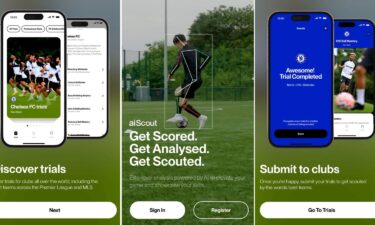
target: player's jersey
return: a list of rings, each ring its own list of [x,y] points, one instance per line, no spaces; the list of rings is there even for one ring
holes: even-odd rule
[[[46,63],[44,67],[45,69],[43,76],[43,78],[45,78],[49,79],[49,75],[50,71],[49,73],[50,68],[50,64],[48,63]]]
[[[341,76],[343,76],[349,79],[352,79],[352,73],[354,70],[356,66],[356,64],[352,61],[348,60],[348,61],[342,63],[341,65],[344,66],[341,73]]]
[[[189,46],[190,45],[185,45],[181,51],[180,49],[180,51],[177,58],[176,63],[170,71],[169,74],[173,75],[179,67],[181,63],[183,64],[185,77],[184,78],[184,84],[188,84],[192,82],[201,81],[201,72],[208,63],[211,57],[208,55],[203,53],[196,49]]]
[[[61,76],[61,66],[60,65],[56,65],[57,73],[57,77],[56,77],[59,82],[60,82]]]
[[[14,61],[13,60],[12,65],[13,71],[15,75],[21,75],[20,72],[20,67],[18,63]]]
[[[38,72],[34,75],[37,77],[43,77],[44,73],[43,74],[44,63],[38,62],[37,65],[39,67],[35,68],[36,71],[34,72]]]
[[[28,70],[20,70],[20,73],[22,77],[22,79],[27,79],[28,77],[28,73],[29,75]]]
[[[27,61],[26,64],[26,68],[30,73],[32,70],[32,62],[31,61]]]
[[[38,62],[32,62],[32,72],[31,70],[32,74],[33,74],[37,77],[41,76],[40,75],[40,68],[37,63]]]
[[[56,67],[51,65],[52,64],[48,64],[47,63],[46,70],[48,73],[48,77],[51,82],[58,83],[58,81],[56,76],[57,72],[57,68]]]

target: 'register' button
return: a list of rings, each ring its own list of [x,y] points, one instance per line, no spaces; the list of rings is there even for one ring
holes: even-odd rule
[[[243,219],[247,217],[249,213],[249,209],[248,205],[244,202],[240,201],[201,201],[196,203],[193,209],[193,212],[196,218],[204,220],[205,219]]]

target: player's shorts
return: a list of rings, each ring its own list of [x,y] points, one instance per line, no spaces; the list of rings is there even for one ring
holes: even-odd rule
[[[43,78],[41,77],[37,77],[36,80],[36,84],[39,84],[37,85],[42,84],[43,80]]]
[[[35,77],[36,79],[35,75],[30,75],[30,81],[34,83],[35,83]]]
[[[49,79],[47,78],[43,78],[43,82],[47,85],[49,81]]]
[[[15,75],[15,81],[19,83],[22,81],[22,76],[20,75]]]
[[[30,83],[30,82],[29,78],[23,78],[20,80],[26,83]]]
[[[201,87],[202,83],[202,81],[200,80],[197,81],[192,83],[186,84],[182,84],[181,87],[181,93],[180,97],[188,99],[193,99],[195,96],[195,92]]]
[[[49,84],[49,88],[55,90],[55,92],[58,88],[59,90],[61,86],[60,83],[56,83],[51,81]]]
[[[345,85],[349,86],[351,82],[351,79],[347,78],[348,77],[341,76],[340,81],[340,82],[345,84]]]
[[[361,65],[366,68],[367,72],[368,73],[372,73],[372,72],[374,69],[374,55],[375,53],[374,48],[368,48],[363,52],[361,57],[362,59],[362,61],[357,65]]]
[[[7,76],[7,80],[9,83],[9,80],[14,79],[14,74],[9,73]]]

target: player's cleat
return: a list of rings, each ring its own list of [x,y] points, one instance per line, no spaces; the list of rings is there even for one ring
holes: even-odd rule
[[[18,96],[21,97],[25,97],[27,93],[26,91],[22,91],[22,93]]]
[[[14,91],[12,95],[15,96],[18,94],[18,91]]]
[[[199,125],[199,129],[205,128],[204,127],[208,117],[204,115],[200,115],[199,119],[198,117]]]
[[[176,123],[184,120],[183,116],[180,114],[175,114],[175,116],[167,120],[167,122],[172,123]]]
[[[27,101],[30,101],[38,99],[37,98],[37,96],[35,96],[35,93],[30,93],[29,97]]]
[[[53,101],[56,101],[57,99],[57,95],[54,96],[54,97],[49,100]]]
[[[357,101],[354,106],[351,110],[363,110],[365,106],[361,104],[360,105]]]

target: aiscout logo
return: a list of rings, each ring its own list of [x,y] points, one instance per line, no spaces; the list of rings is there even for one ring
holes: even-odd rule
[[[297,62],[301,64],[305,62],[306,58],[306,56],[305,55],[300,53],[300,54],[297,55],[296,60]]]
[[[350,36],[350,34],[347,30],[346,32],[345,30],[344,35],[346,37]]]
[[[12,102],[16,102],[16,97],[13,96],[11,99]]]

